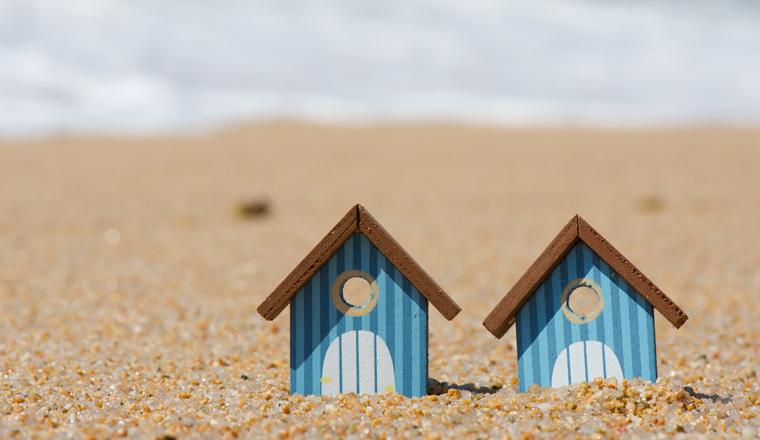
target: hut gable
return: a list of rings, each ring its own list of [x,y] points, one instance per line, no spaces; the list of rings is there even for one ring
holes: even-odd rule
[[[379,393],[394,391],[409,397],[425,395],[427,390],[428,303],[432,303],[446,318],[451,319],[461,310],[448,296],[360,205],[356,205],[344,217],[257,309],[266,319],[273,319],[290,303],[290,325],[291,393],[319,395],[350,392],[363,393]],[[363,304],[351,304],[344,295],[344,285],[354,277],[363,280],[369,296]]]
[[[600,377],[641,377],[654,381],[657,377],[653,309],[658,309],[674,326],[680,327],[688,318],[681,309],[579,216],[575,216],[563,229],[526,273],[497,305],[484,322],[487,329],[500,338],[513,324],[517,323],[518,377],[521,392],[534,382],[542,386],[559,386]],[[580,287],[589,288],[596,296],[596,306],[586,315],[578,315],[570,307],[570,295]]]

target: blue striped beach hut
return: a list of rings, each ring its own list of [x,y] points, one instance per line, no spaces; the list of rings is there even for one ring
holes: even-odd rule
[[[269,296],[257,309],[266,320],[274,320],[289,303],[290,307],[290,394],[323,395],[342,393],[377,393],[396,392],[408,397],[424,396],[427,392],[428,364],[428,303],[432,303],[447,319],[452,320],[461,309],[426,273],[364,208],[357,203]],[[366,295],[353,297],[347,292],[350,283],[364,289]]]
[[[619,379],[640,377],[653,382],[657,379],[657,369],[653,312],[655,308],[678,329],[689,318],[682,310],[582,218],[576,215],[563,229],[516,284],[497,305],[482,324],[499,339],[516,323],[519,392],[525,392],[531,384],[555,387],[591,380],[598,377]],[[582,294],[589,295],[590,303],[582,313],[574,299]]]

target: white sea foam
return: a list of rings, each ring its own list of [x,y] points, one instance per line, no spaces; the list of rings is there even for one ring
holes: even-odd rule
[[[611,126],[715,123],[760,124],[760,2],[753,0],[382,0],[228,0],[220,2],[189,0],[0,0],[0,136],[81,132],[136,133],[195,130],[244,121],[286,118],[345,123],[366,122],[453,121],[481,124],[532,125],[571,124]]]

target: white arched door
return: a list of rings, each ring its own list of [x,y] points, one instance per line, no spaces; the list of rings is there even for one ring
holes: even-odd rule
[[[583,341],[572,344],[560,353],[554,365],[551,381],[551,387],[559,387],[575,383],[589,381],[598,377],[623,379],[623,374],[619,361],[611,348],[598,341]]]
[[[392,358],[386,344],[381,337],[369,331],[360,330],[346,332],[336,338],[330,343],[324,359],[321,378],[322,386],[322,395],[326,395],[351,392],[358,393],[383,393],[395,390],[395,376]]]

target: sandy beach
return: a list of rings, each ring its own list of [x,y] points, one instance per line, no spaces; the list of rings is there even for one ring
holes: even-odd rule
[[[754,305],[760,295],[760,131],[732,129],[637,131],[598,131],[574,129],[511,130],[448,126],[331,127],[269,123],[187,138],[58,138],[50,140],[0,141],[0,437],[5,438],[310,438],[460,438],[652,437],[715,438],[760,436],[760,313]],[[430,308],[429,395],[415,400],[393,395],[290,396],[289,391],[289,324],[287,312],[269,323],[255,309],[354,203],[362,203],[464,310],[450,323]],[[518,393],[515,330],[496,340],[482,325],[483,319],[573,215],[579,213],[685,311],[690,318],[679,331],[656,313],[658,383],[614,380]]]

